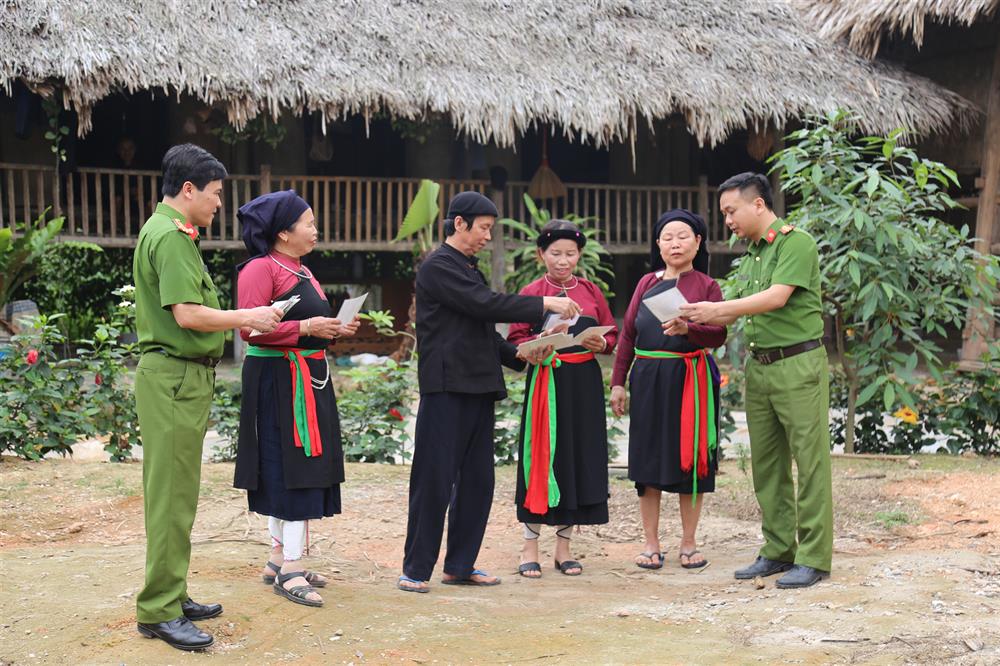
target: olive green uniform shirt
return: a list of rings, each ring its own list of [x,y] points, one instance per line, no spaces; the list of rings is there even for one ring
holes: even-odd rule
[[[181,358],[222,357],[224,345],[224,332],[206,333],[180,327],[173,316],[171,306],[182,303],[198,304],[217,309],[219,304],[216,288],[204,264],[196,241],[177,226],[186,223],[184,216],[166,204],[159,202],[154,213],[141,228],[134,256],[133,271],[136,293],[136,323],[139,346],[141,353],[160,352]]]
[[[745,334],[750,352],[784,347],[808,341],[821,339],[824,331],[823,323],[817,246],[813,238],[806,232],[786,224],[777,218],[759,241],[750,244],[741,262],[737,276],[737,296],[742,298],[764,291],[775,283],[796,287],[784,307],[765,313],[746,317]]]

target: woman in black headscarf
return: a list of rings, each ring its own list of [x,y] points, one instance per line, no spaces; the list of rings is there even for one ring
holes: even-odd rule
[[[264,335],[243,329],[240,336],[249,343],[242,375],[243,386],[240,427],[234,486],[248,490],[249,510],[268,517],[273,547],[262,578],[273,586],[274,592],[294,602],[319,607],[324,602],[315,589],[327,585],[326,578],[304,569],[299,562],[308,536],[308,521],[341,513],[339,484],[345,479],[339,420],[325,349],[334,338],[355,335],[359,321],[343,323],[332,317],[330,305],[318,281],[300,260],[315,247],[318,235],[312,209],[292,189],[260,196],[239,209],[243,240],[252,258],[238,267],[239,304],[264,305],[298,298],[276,329]]]
[[[624,415],[626,402],[625,379],[630,370],[629,478],[636,484],[646,542],[644,551],[635,559],[638,566],[649,570],[662,568],[664,555],[660,547],[659,526],[661,491],[679,494],[682,531],[679,558],[683,568],[701,568],[708,563],[697,550],[696,531],[703,493],[714,491],[719,420],[719,372],[708,350],[720,346],[726,339],[726,327],[689,323],[678,316],[663,323],[645,302],[675,287],[688,302],[723,300],[720,287],[708,274],[707,231],[703,219],[687,210],[677,209],[663,213],[654,227],[650,260],[651,272],[640,279],[624,318],[612,379],[611,408],[616,415]]]

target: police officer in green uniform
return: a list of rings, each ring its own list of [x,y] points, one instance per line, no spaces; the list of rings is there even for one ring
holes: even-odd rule
[[[215,366],[223,354],[224,330],[246,326],[270,332],[280,320],[280,311],[269,306],[249,310],[221,311],[214,285],[204,265],[198,245],[198,227],[208,227],[221,203],[222,180],[227,174],[225,167],[207,151],[190,144],[172,147],[163,158],[162,201],[141,229],[133,260],[137,332],[141,355],[135,378],[136,407],[143,444],[143,476],[145,527],[147,538],[145,585],[137,597],[138,630],[143,636],[162,639],[175,648],[198,651],[212,644],[213,638],[190,622],[217,616],[223,611],[220,604],[201,605],[189,599],[186,582],[191,550],[190,536],[198,502],[203,441],[215,383]]]
[[[730,229],[749,245],[738,272],[738,299],[715,303],[704,302],[681,307],[684,316],[694,322],[726,325],[746,315],[745,334],[750,355],[746,365],[746,405],[755,493],[762,511],[762,530],[766,542],[753,565],[735,572],[737,580],[788,572],[775,583],[781,588],[809,587],[828,575],[832,565],[833,521],[829,426],[829,374],[827,356],[822,341],[823,329],[817,244],[809,234],[784,223],[773,213],[770,183],[764,175],[748,172],[731,177],[719,186],[720,208]],[[792,460],[797,468],[798,493],[792,480]]]

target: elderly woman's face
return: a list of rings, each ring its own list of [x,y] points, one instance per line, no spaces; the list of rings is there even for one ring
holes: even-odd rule
[[[674,220],[668,223],[663,227],[657,241],[661,256],[667,266],[677,269],[685,270],[691,267],[701,241],[701,237],[695,234],[692,228],[686,222]]]
[[[314,248],[318,239],[318,232],[313,211],[309,207],[290,228],[279,233],[275,249],[291,256],[300,257],[310,253]]]
[[[560,239],[551,243],[544,251],[539,250],[539,254],[546,267],[547,274],[559,283],[568,281],[574,272],[580,258],[580,249],[575,241],[567,239]]]

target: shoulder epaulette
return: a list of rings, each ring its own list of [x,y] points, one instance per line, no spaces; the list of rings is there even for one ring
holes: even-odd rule
[[[200,234],[197,229],[193,224],[181,222],[181,220],[177,218],[172,218],[172,221],[177,228],[177,230],[189,236],[192,240],[196,240]]]

